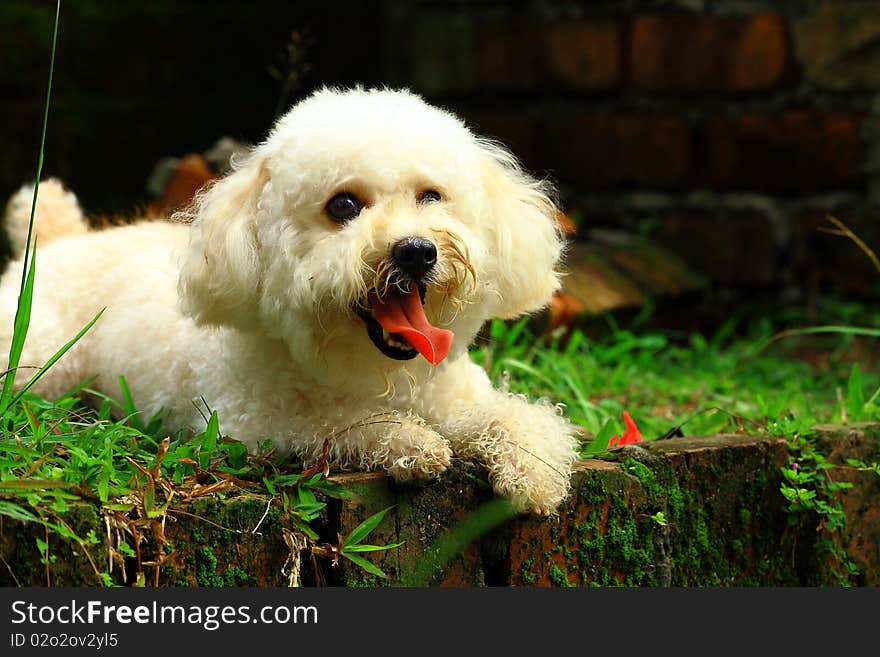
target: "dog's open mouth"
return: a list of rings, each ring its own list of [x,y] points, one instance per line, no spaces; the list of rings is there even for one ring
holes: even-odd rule
[[[405,293],[390,293],[382,300],[372,291],[368,296],[368,307],[356,306],[355,311],[365,322],[369,336],[380,351],[388,357],[399,360],[409,360],[420,354],[431,364],[436,365],[447,356],[453,339],[453,332],[435,327],[427,320],[423,306],[426,286],[412,283]]]

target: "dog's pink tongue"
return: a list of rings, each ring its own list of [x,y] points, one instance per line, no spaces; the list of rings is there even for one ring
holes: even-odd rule
[[[383,302],[374,294],[369,295],[375,318],[387,333],[398,333],[431,364],[436,365],[446,357],[450,349],[454,335],[452,331],[435,327],[427,321],[417,287],[412,285],[409,292],[403,296],[390,296]]]

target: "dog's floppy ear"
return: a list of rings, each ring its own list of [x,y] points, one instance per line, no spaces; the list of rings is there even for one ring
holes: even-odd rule
[[[540,309],[549,303],[553,294],[560,286],[559,273],[556,268],[563,250],[563,243],[557,218],[559,211],[552,197],[553,191],[549,184],[536,180],[523,171],[513,155],[493,142],[482,142],[486,157],[483,172],[483,184],[489,198],[489,211],[492,216],[486,227],[490,233],[490,243],[495,253],[496,269],[493,274],[501,300],[495,311],[498,317],[507,319]]]
[[[256,326],[260,265],[255,219],[259,197],[269,176],[263,160],[252,156],[245,163],[198,195],[190,208],[180,214],[184,220],[192,220],[190,240],[182,265],[179,281],[182,310],[201,324],[233,325],[243,329]]]

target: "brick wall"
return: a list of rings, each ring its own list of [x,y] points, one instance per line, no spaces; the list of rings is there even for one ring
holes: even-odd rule
[[[402,39],[396,77],[463,112],[478,128],[507,142],[533,170],[542,171],[560,183],[566,205],[583,227],[611,225],[646,232],[723,287],[801,290],[832,286],[859,293],[876,292],[880,278],[852,242],[816,230],[830,212],[846,221],[868,244],[880,249],[880,156],[880,101],[880,4],[863,1],[686,0],[662,2],[644,1],[610,2],[469,3],[467,13],[458,2],[417,3],[397,19],[402,32],[418,24],[419,38]]]
[[[868,260],[846,239],[816,231],[829,211],[847,222],[868,244],[880,250],[880,4],[866,0],[472,0],[383,0],[371,3],[194,2],[111,3],[85,0],[64,4],[46,172],[64,177],[94,211],[125,211],[144,196],[144,182],[159,157],[203,150],[224,133],[250,142],[263,138],[279,98],[278,83],[267,73],[292,30],[306,30],[314,39],[299,94],[321,83],[406,85],[463,114],[478,130],[506,141],[528,166],[558,181],[569,213],[585,227],[612,226],[642,232],[675,251],[719,286],[751,291],[837,286],[858,294],[876,292],[879,278]],[[0,137],[0,192],[4,197],[35,170],[53,1],[9,0],[0,6]]]
[[[79,0],[62,3],[44,173],[62,177],[79,195],[89,212],[126,213],[145,198],[145,182],[159,158],[204,151],[224,134],[250,143],[264,138],[281,97],[280,82],[269,73],[271,68],[284,68],[283,54],[293,31],[308,32],[314,46],[308,50],[312,71],[300,71],[304,87],[325,81],[349,84],[362,80],[375,83],[378,58],[365,58],[360,53],[380,51],[376,43],[382,32],[370,6],[353,6],[343,12],[325,2],[154,0],[147,2],[108,2],[104,0]],[[14,188],[33,178],[36,168],[55,6],[54,0],[1,0],[0,5],[0,192],[0,208]]]

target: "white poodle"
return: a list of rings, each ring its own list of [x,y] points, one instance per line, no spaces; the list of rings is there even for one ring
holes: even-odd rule
[[[486,319],[515,317],[544,307],[560,284],[557,269],[562,247],[548,186],[528,176],[506,150],[471,133],[460,120],[405,91],[323,89],[292,108],[275,126],[267,138],[173,222],[149,221],[87,233],[76,198],[53,179],[41,184],[37,211],[38,261],[33,314],[21,366],[40,366],[105,306],[101,320],[42,379],[35,391],[52,398],[93,376],[100,391],[120,399],[119,375],[125,376],[137,408],[147,417],[164,408],[174,427],[203,427],[200,398],[219,414],[222,431],[253,447],[265,439],[314,463],[329,437],[331,466],[343,468],[381,468],[399,480],[437,475],[449,466],[452,453],[484,463],[496,492],[510,497],[518,509],[548,515],[566,497],[576,453],[575,431],[556,406],[494,389],[485,371],[470,360],[467,349]],[[0,354],[8,353],[21,269],[14,261],[0,283]],[[13,242],[21,249],[33,190],[25,187],[12,198],[6,211]]]

